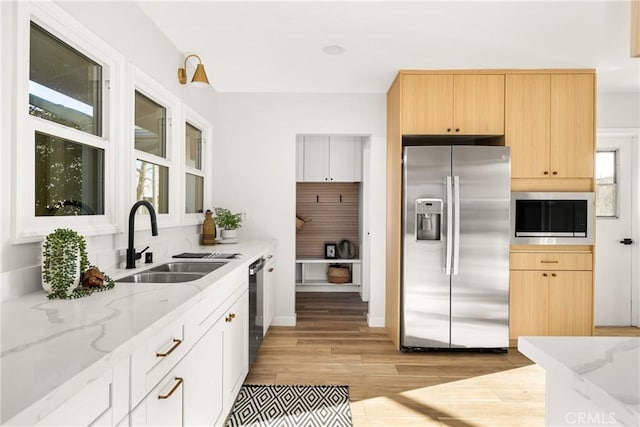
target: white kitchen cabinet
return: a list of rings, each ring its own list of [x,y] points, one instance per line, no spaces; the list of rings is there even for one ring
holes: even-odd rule
[[[223,331],[223,366],[224,370],[223,379],[223,398],[225,413],[230,409],[233,404],[243,382],[248,372],[248,334],[249,330],[248,313],[248,291],[238,298],[223,317],[224,324]]]
[[[152,389],[150,393],[131,413],[131,426],[183,426],[183,410],[184,388],[185,386],[183,374],[185,370],[184,364],[180,363],[164,377],[156,387]]]
[[[128,391],[129,367],[128,358],[124,358],[113,367],[88,384],[73,396],[60,405],[51,413],[36,425],[41,426],[59,426],[63,425],[86,426],[112,426],[119,421],[125,419],[128,426]]]
[[[265,336],[273,320],[275,309],[276,276],[275,261],[275,256],[269,253],[266,257],[266,263],[264,269],[263,300],[263,334]]]
[[[222,317],[211,327],[188,354],[183,361],[186,365],[184,397],[184,426],[211,426],[221,424],[217,421],[221,418],[223,407],[223,396],[222,379],[224,374],[223,349],[223,329],[226,325]]]
[[[298,155],[298,161],[297,170],[302,169],[302,174],[297,173],[298,181],[301,174],[303,182],[360,182],[362,173],[361,144],[360,137],[350,136],[303,136],[302,141],[303,156]],[[299,163],[302,158],[302,165]]]

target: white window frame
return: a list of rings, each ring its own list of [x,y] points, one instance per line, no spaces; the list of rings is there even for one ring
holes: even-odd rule
[[[182,128],[181,133],[183,142],[181,153],[182,175],[181,190],[183,194],[181,199],[182,225],[188,225],[203,223],[204,213],[209,209],[213,210],[212,204],[212,179],[211,175],[212,137],[213,132],[211,124],[203,117],[187,105],[183,105],[183,119],[181,120]],[[186,200],[186,175],[187,173],[203,177],[203,213],[193,213],[189,214],[185,212]],[[186,166],[186,124],[188,123],[202,132],[202,155],[202,160],[201,169],[192,168]]]
[[[131,156],[130,168],[127,174],[130,178],[128,182],[130,207],[136,202],[135,185],[135,175],[136,163],[138,159],[169,168],[168,208],[169,212],[165,214],[157,213],[158,227],[162,228],[180,225],[181,217],[182,193],[184,192],[180,187],[182,181],[180,175],[184,169],[180,163],[183,158],[180,149],[184,150],[184,136],[180,136],[182,117],[182,105],[181,100],[154,79],[136,67],[132,66],[132,75],[133,83],[129,92],[130,97],[129,108],[130,113],[129,138],[128,138]],[[139,92],[153,101],[163,106],[166,110],[166,158],[135,149],[135,92]],[[136,221],[136,230],[150,229],[150,221]]]
[[[13,243],[38,242],[56,228],[71,228],[85,236],[111,234],[119,232],[117,212],[119,208],[117,196],[120,182],[114,166],[119,153],[119,141],[124,136],[122,108],[122,85],[125,79],[125,62],[123,56],[86,28],[81,23],[55,4],[48,2],[17,2],[16,41],[16,98],[15,102],[16,120],[15,158],[13,180],[15,190]],[[93,135],[33,116],[28,113],[29,97],[29,58],[31,21],[102,66],[102,136]],[[35,162],[34,147],[36,130],[45,133],[104,150],[104,214],[54,217],[35,217]]]

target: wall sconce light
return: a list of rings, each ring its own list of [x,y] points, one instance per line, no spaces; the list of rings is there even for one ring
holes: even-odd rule
[[[196,67],[191,82],[192,85],[198,87],[205,87],[209,85],[209,82],[203,65],[201,60],[199,56],[193,54],[186,56],[184,63],[184,68],[178,68],[178,77],[179,83],[183,85],[187,83],[187,77],[186,68],[187,60],[192,57],[197,58],[199,62]]]

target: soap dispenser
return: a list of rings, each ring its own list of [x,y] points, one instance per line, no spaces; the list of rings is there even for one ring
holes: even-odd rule
[[[201,240],[201,245],[216,245],[216,229],[214,220],[212,216],[213,214],[212,210],[207,210],[205,214],[205,218],[203,222]]]

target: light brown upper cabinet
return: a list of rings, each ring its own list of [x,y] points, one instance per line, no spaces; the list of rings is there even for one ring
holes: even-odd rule
[[[592,178],[594,159],[594,74],[509,74],[506,79],[505,140],[506,145],[512,147],[512,178]]]
[[[402,74],[401,125],[402,135],[504,135],[504,116],[505,76],[489,74]]]

